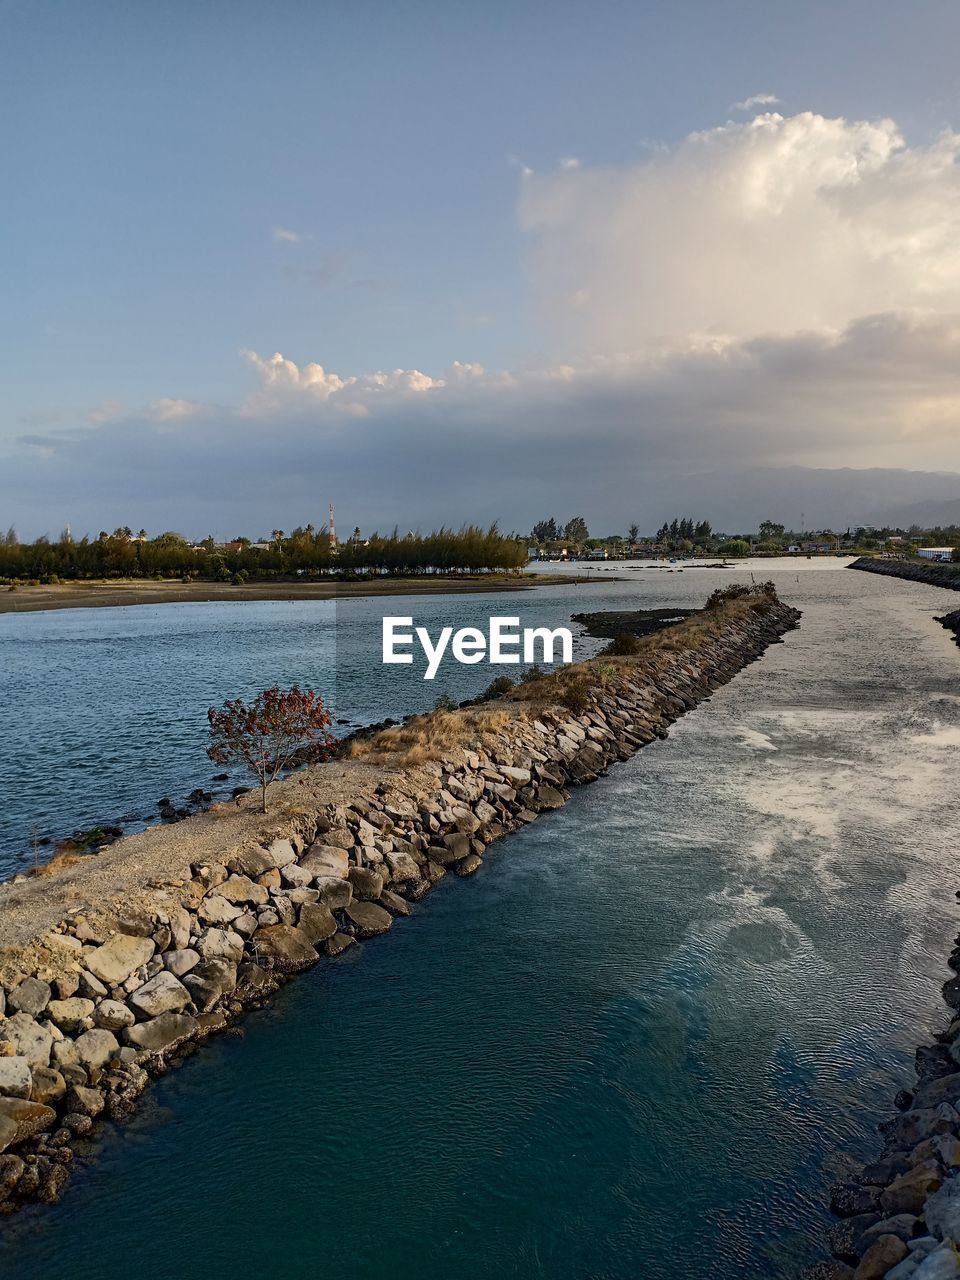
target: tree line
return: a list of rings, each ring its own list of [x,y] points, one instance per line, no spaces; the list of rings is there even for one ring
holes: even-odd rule
[[[151,539],[125,528],[75,540],[66,530],[56,542],[44,536],[31,543],[20,542],[13,528],[0,538],[0,578],[8,582],[128,578],[180,577],[239,582],[285,576],[349,575],[362,573],[419,575],[430,572],[469,573],[516,570],[526,563],[526,545],[522,540],[502,535],[494,525],[487,529],[469,525],[455,531],[444,527],[426,535],[399,532],[362,539],[357,530],[349,540],[332,547],[328,530],[307,525],[287,535],[278,529],[259,547],[243,536],[226,545],[209,538],[198,545],[171,531]]]

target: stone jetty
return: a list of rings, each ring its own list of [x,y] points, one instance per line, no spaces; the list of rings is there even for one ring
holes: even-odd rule
[[[949,590],[960,591],[960,564],[912,561],[892,559],[888,560],[869,557],[861,557],[850,564],[847,568],[938,586]]]
[[[273,814],[214,812],[118,841],[109,850],[44,878],[29,877],[0,887],[0,1212],[10,1213],[28,1201],[55,1202],[64,1190],[75,1157],[95,1151],[90,1142],[100,1122],[129,1116],[153,1076],[264,1001],[292,976],[388,933],[447,875],[471,876],[482,866],[491,845],[566,801],[571,787],[591,782],[647,744],[797,625],[799,614],[767,592],[736,597],[644,642],[636,657],[587,662],[464,712],[438,712],[362,744],[364,759],[309,768],[277,785]],[[890,1180],[906,1175],[914,1198],[895,1192],[887,1216],[900,1215],[900,1223],[881,1234],[887,1249],[941,1166],[957,1112],[949,1104],[960,1091],[960,1074],[918,1102],[898,1131]],[[852,1210],[874,1216],[882,1194],[878,1182],[849,1193]],[[899,1153],[932,1143],[907,1167]]]

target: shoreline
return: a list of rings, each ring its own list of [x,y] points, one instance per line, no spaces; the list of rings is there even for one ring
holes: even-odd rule
[[[207,603],[253,601],[296,601],[331,600],[355,597],[475,593],[528,590],[539,585],[584,584],[611,581],[583,574],[537,574],[485,576],[432,575],[420,577],[380,578],[355,582],[324,581],[312,582],[253,582],[241,585],[209,582],[184,583],[172,580],[156,581],[131,579],[19,587],[14,592],[0,587],[0,614],[48,611],[79,608],[105,608],[178,603]]]
[[[636,657],[586,662],[467,711],[430,713],[362,744],[363,757],[314,767],[274,785],[272,813],[258,814],[254,798],[120,840],[101,855],[62,865],[56,872],[0,885],[0,916],[5,944],[0,957],[0,1131],[0,1213],[30,1202],[53,1203],[65,1189],[76,1143],[86,1141],[101,1120],[130,1116],[152,1075],[267,1000],[288,977],[387,931],[450,872],[467,877],[479,869],[490,846],[567,800],[570,787],[592,782],[645,745],[667,734],[670,725],[798,626],[798,612],[774,598],[736,599],[651,637]]]

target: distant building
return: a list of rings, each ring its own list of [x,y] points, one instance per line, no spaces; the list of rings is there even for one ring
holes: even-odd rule
[[[917,555],[921,558],[942,562],[950,562],[953,558],[953,547],[928,547],[926,548],[918,548]]]

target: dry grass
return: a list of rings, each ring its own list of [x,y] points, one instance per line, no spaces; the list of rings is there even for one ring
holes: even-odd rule
[[[66,869],[76,865],[83,861],[85,856],[66,850],[55,852],[48,861],[37,866],[27,873],[38,878],[49,878],[55,876]]]
[[[479,707],[453,711],[440,710],[414,717],[405,724],[384,730],[370,738],[357,740],[352,743],[348,753],[350,759],[363,759],[370,763],[410,766],[446,758],[453,749],[474,750],[486,745],[525,714],[521,708],[507,709],[501,701],[488,707]]]

